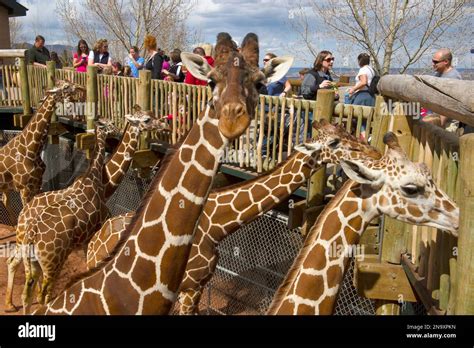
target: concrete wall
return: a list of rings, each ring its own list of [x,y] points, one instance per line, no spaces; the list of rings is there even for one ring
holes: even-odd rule
[[[4,7],[0,5],[0,49],[6,49],[11,48],[10,44],[10,40],[9,21],[8,10]]]

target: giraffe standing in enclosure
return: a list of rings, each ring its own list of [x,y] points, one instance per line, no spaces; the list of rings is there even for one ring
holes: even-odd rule
[[[269,69],[263,72],[258,69],[259,52],[258,39],[255,34],[248,34],[244,39],[239,53],[229,34],[221,33],[217,39],[215,69],[211,68],[200,55],[182,54],[183,61],[193,75],[198,78],[212,81],[213,97],[180,148],[154,180],[135,217],[112,255],[96,269],[85,275],[46,306],[39,309],[37,313],[76,314],[167,314],[174,303],[188,258],[194,232],[225,146],[247,129],[254,114],[258,99],[258,88],[262,83],[275,81],[285,75],[294,59],[279,59],[271,62]]]
[[[136,149],[137,149],[140,130],[160,129],[164,127],[158,120],[152,118],[148,113],[142,112],[138,106],[135,106],[135,114],[124,116],[128,121],[123,133],[122,139],[116,150],[103,168],[102,183],[104,190],[104,197],[107,201],[116,190],[126,173],[132,161]],[[81,182],[76,182],[67,188],[60,190],[47,192],[37,195],[30,201],[26,204],[20,214],[18,224],[16,230],[17,240],[22,241],[29,225],[43,210],[54,203],[58,202],[81,189]],[[8,278],[6,296],[6,312],[16,311],[16,307],[12,304],[12,299],[15,273],[21,261],[20,243],[16,243],[14,251],[7,261],[8,269]],[[118,133],[118,130],[110,121],[102,120],[103,124],[107,123],[108,131]]]
[[[322,212],[308,234],[303,247],[275,296],[268,313],[285,315],[292,314],[332,314],[340,285],[347,267],[349,249],[358,244],[361,235],[372,220],[383,214],[413,224],[431,226],[455,233],[459,225],[459,210],[455,203],[442,191],[436,186],[426,165],[411,162],[401,148],[394,133],[387,133],[384,138],[384,142],[389,148],[386,154],[379,160],[367,159],[363,161],[341,161],[341,165],[350,179],[343,186]]]
[[[84,87],[67,82],[58,80],[55,87],[46,92],[39,108],[23,130],[5,145],[0,150],[0,190],[3,194],[3,203],[8,208],[8,195],[9,191],[20,191],[23,207],[41,190],[42,178],[46,166],[41,158],[41,152],[46,141],[51,118],[58,102],[61,101],[79,98],[84,91]]]
[[[93,157],[86,173],[77,178],[70,189],[66,189],[67,193],[59,200],[53,202],[38,212],[36,216],[27,223],[25,232],[21,237],[17,235],[18,254],[14,256],[22,259],[25,267],[25,285],[22,297],[24,314],[29,313],[31,302],[32,293],[38,280],[42,273],[43,278],[37,300],[41,303],[50,299],[54,283],[67,257],[74,248],[81,247],[87,244],[93,234],[102,224],[109,214],[105,203],[104,190],[102,183],[102,176],[105,153],[105,139],[110,130],[107,125],[98,121],[96,128],[96,142]],[[7,294],[7,299],[11,298],[11,293]]]

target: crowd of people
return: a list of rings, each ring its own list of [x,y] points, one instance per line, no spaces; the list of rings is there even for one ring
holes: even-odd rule
[[[78,72],[86,72],[89,65],[97,66],[99,73],[138,78],[140,70],[145,69],[151,71],[151,78],[184,83],[194,85],[207,85],[206,81],[199,80],[186,71],[181,61],[181,50],[177,48],[172,50],[168,55],[158,47],[156,38],[148,34],[144,39],[144,48],[146,55],[142,57],[137,46],[130,47],[128,56],[123,63],[113,60],[108,49],[108,41],[104,39],[99,39],[91,50],[85,40],[79,40],[76,51],[73,55],[73,68]],[[301,82],[299,97],[308,100],[316,100],[318,89],[326,89],[337,88],[331,74],[336,57],[330,51],[324,50],[319,52],[312,67],[299,71]],[[344,103],[354,105],[375,106],[375,91],[374,86],[379,78],[374,68],[371,67],[371,56],[366,53],[360,53],[357,58],[359,70],[355,78],[355,85],[350,87],[345,95],[341,96],[336,93],[336,99],[344,98]],[[452,65],[453,56],[449,49],[440,49],[432,56],[432,66],[436,76],[442,78],[462,79],[461,75]],[[45,45],[44,36],[38,35],[33,46],[28,52],[28,62],[37,66],[45,66],[48,60],[56,61],[56,68],[62,68],[62,64],[56,52],[49,52]],[[259,92],[266,95],[284,97],[288,96],[292,91],[292,86],[288,78],[284,77],[278,81],[262,87]],[[449,130],[464,126],[441,115],[438,119],[441,126]],[[209,65],[214,66],[214,60],[209,52],[202,47],[195,47],[193,52],[205,58]],[[264,55],[262,69],[273,59],[277,57],[274,53],[269,52]],[[424,110],[422,116],[427,116],[425,120],[429,120],[432,116],[429,110]]]

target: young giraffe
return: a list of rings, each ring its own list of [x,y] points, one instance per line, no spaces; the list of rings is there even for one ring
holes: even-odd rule
[[[263,73],[258,68],[259,52],[257,35],[249,34],[244,38],[240,53],[228,33],[220,33],[217,38],[215,68],[211,69],[202,57],[190,54],[182,54],[183,62],[194,76],[204,80],[210,79],[210,85],[213,90],[213,98],[192,128],[184,143],[172,158],[169,163],[153,181],[150,190],[114,253],[96,269],[87,274],[37,313],[75,314],[167,314],[173,304],[184,273],[196,224],[200,215],[225,146],[233,139],[241,135],[249,125],[258,101],[258,86],[263,83],[275,81],[284,76],[291,65],[293,59],[275,59]]]
[[[159,119],[155,119],[147,112],[142,111],[138,105],[135,105],[133,115],[125,115],[125,117],[128,121],[123,132],[122,140],[113,154],[104,167],[103,180],[105,199],[108,200],[113,194],[121,183],[129,168],[136,150],[138,147],[138,140],[141,131],[162,130],[168,127],[165,123],[161,122]]]
[[[74,248],[81,247],[89,241],[92,235],[102,224],[107,217],[108,213],[104,197],[104,190],[102,184],[102,176],[105,153],[105,138],[109,131],[108,124],[102,124],[98,122],[96,128],[96,142],[93,157],[86,173],[77,178],[70,188],[64,189],[67,193],[61,199],[54,202],[38,212],[35,218],[28,222],[25,232],[21,239],[17,234],[17,244],[19,248],[19,256],[23,261],[25,269],[25,286],[22,295],[24,314],[29,313],[32,292],[42,272],[43,278],[38,297],[38,301],[42,303],[50,299],[54,283],[67,257]]]
[[[129,167],[138,144],[138,139],[140,130],[144,130],[159,129],[164,127],[159,121],[151,118],[148,114],[143,112],[136,105],[134,114],[125,116],[128,121],[123,134],[122,139],[118,147],[105,166],[103,166],[102,183],[104,190],[104,196],[105,200],[109,199],[118,187]],[[20,214],[16,228],[17,240],[22,241],[24,237],[30,222],[36,220],[37,216],[47,207],[68,197],[79,189],[82,183],[76,181],[73,185],[61,190],[46,192],[37,195],[25,205]],[[22,258],[20,250],[21,244],[17,243],[12,254],[7,260],[8,270],[8,276],[5,307],[6,312],[12,312],[17,310],[12,301],[15,274]],[[106,123],[109,132],[119,132],[110,121],[102,120],[103,126]]]
[[[3,194],[4,205],[7,205],[8,195],[8,191],[20,191],[23,207],[35,195],[39,192],[42,182],[42,177],[45,170],[45,165],[41,157],[41,152],[46,141],[50,123],[51,117],[59,101],[74,99],[78,99],[84,91],[83,87],[64,81],[56,80],[56,86],[45,93],[45,97],[36,113],[21,132],[0,149],[0,190]]]
[[[392,133],[386,133],[383,142],[389,146],[387,153],[380,160],[350,161],[341,161],[341,165],[350,179],[342,187],[320,215],[305,241],[304,246],[276,294],[267,314],[332,314],[340,285],[348,263],[347,251],[359,242],[360,236],[373,219],[383,214],[413,224],[431,226],[456,233],[459,223],[459,210],[454,202],[436,186],[426,165],[413,163],[407,157],[399,145],[396,136]]]

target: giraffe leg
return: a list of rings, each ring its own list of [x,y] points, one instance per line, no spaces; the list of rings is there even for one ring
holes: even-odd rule
[[[40,292],[39,291],[38,301],[42,306],[46,303],[51,302],[50,301],[52,297],[52,291],[54,287],[56,276],[52,276],[48,274],[45,273],[42,284]]]
[[[2,193],[2,201],[4,205],[8,215],[9,220],[12,225],[15,225],[17,221],[17,218],[14,213],[11,207],[9,196],[9,192],[7,191],[6,191]]]
[[[209,281],[211,279],[217,265],[218,259],[218,254],[217,250],[213,249],[215,254],[210,258],[208,266],[207,271],[202,278],[198,278],[195,280],[199,283],[193,288],[189,288],[184,291],[180,294],[180,306],[179,315],[187,315],[198,314],[199,310],[199,305],[203,291],[205,286]]]
[[[14,282],[15,274],[21,261],[21,253],[16,245],[14,253],[7,261],[8,271],[8,277],[6,295],[5,312],[15,312],[19,309],[14,306],[12,299],[13,293]]]
[[[28,256],[23,258],[24,259],[25,273],[25,286],[23,292],[22,298],[23,304],[23,314],[26,315],[30,313],[31,306],[32,302],[32,294],[39,277],[41,273],[41,269],[38,262],[34,260],[31,260]]]

